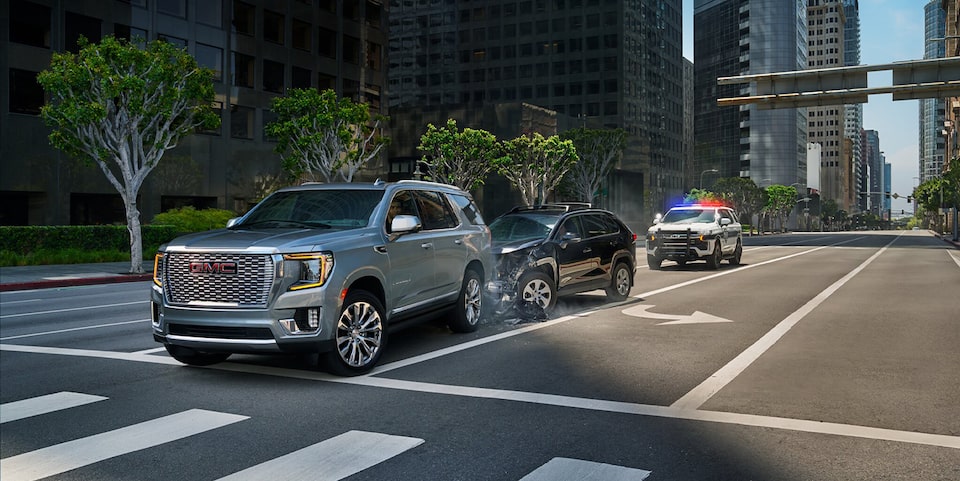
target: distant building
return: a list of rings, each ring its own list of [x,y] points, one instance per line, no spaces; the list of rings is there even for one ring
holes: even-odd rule
[[[867,168],[864,161],[862,136],[863,124],[863,104],[845,104],[845,120],[844,135],[851,145],[853,177],[853,203],[850,213],[856,214],[866,210],[867,200],[863,192],[867,192]],[[861,64],[861,50],[859,0],[843,0],[845,17],[844,32],[844,66],[855,66]]]
[[[920,183],[939,177],[943,170],[945,154],[945,109],[946,99],[919,99],[919,171]],[[925,28],[924,33],[924,59],[944,58],[946,54],[945,39],[946,31],[946,13],[941,4],[941,0],[931,0],[924,7]]]
[[[882,216],[884,184],[884,162],[882,152],[880,149],[880,140],[879,133],[875,130],[864,130],[865,143],[865,156],[868,167],[869,189],[867,196],[869,200],[868,207],[869,212],[878,216]]]
[[[141,189],[138,205],[144,223],[158,212],[179,206],[218,207],[241,212],[282,181],[279,157],[273,151],[275,143],[264,134],[263,126],[272,120],[271,99],[294,87],[333,88],[342,96],[369,103],[374,113],[388,114],[384,97],[386,81],[385,60],[387,5],[379,0],[306,2],[301,0],[187,1],[122,0],[118,1],[4,0],[0,34],[0,75],[6,80],[0,98],[0,225],[126,223],[120,196],[96,166],[83,166],[48,145],[49,130],[37,114],[46,99],[36,80],[37,73],[48,68],[53,52],[77,51],[77,40],[81,35],[95,42],[109,35],[164,40],[182,46],[203,65],[215,71],[216,106],[221,112],[222,125],[219,130],[191,135],[166,154]],[[376,160],[363,175],[375,177],[384,164]]]
[[[718,169],[721,177],[749,177],[759,185],[804,183],[806,179],[807,133],[807,108],[762,110],[755,105],[717,107],[717,99],[750,95],[750,84],[718,86],[716,79],[722,77],[799,70],[807,68],[807,25],[806,10],[798,0],[694,0],[695,139],[695,171],[699,173],[711,169]]]

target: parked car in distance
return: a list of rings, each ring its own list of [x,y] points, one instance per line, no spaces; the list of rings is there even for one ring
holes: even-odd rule
[[[632,289],[635,270],[635,247],[636,235],[612,213],[605,210],[589,208],[589,204],[546,204],[541,205],[517,207],[499,217],[490,223],[495,270],[489,290],[500,312],[532,303],[548,314],[556,304],[557,297],[599,289],[605,289],[608,297],[614,300],[624,300]]]
[[[717,269],[722,259],[728,259],[731,265],[739,265],[742,254],[742,228],[735,210],[722,205],[704,204],[695,204],[672,207],[665,215],[656,214],[654,225],[649,228],[646,238],[647,263],[650,269],[659,270],[663,261],[669,259],[683,265],[690,261],[705,260],[710,269]]]
[[[161,247],[156,257],[151,298],[153,336],[174,358],[186,364],[205,365],[223,361],[233,353],[318,352],[329,371],[341,375],[355,375],[369,372],[381,358],[389,330],[409,321],[420,321],[436,314],[446,315],[449,327],[456,332],[474,332],[483,313],[483,289],[490,272],[490,232],[469,194],[454,187],[430,182],[406,181],[377,183],[311,184],[282,189],[268,196],[243,217],[231,220],[227,228],[180,237]]]

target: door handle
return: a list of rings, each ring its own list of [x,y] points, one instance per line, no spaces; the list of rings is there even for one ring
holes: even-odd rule
[[[588,247],[586,248],[584,248],[582,252],[584,253],[588,253],[592,252],[592,249]]]
[[[462,239],[457,239],[453,241],[455,244],[460,245],[463,243]]]
[[[421,247],[425,249],[429,249],[433,247],[433,243],[423,243],[422,245],[421,243]]]

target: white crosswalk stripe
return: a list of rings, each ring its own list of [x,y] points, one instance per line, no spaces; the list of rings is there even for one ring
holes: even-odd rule
[[[0,478],[4,481],[34,480],[50,476],[88,465],[117,456],[152,447],[234,423],[249,418],[246,416],[194,409],[111,431],[59,444],[0,460]]]
[[[521,481],[640,481],[645,479],[652,473],[649,471],[607,464],[567,458],[554,458],[519,480]]]
[[[198,409],[193,409],[110,431],[50,446],[0,460],[0,478],[4,481],[31,481],[59,474],[122,455],[154,447],[248,419],[247,416]],[[326,481],[338,481],[358,473],[425,443],[419,438],[353,430],[226,476],[217,481],[257,481],[267,479]],[[520,481],[642,481],[650,475],[650,471],[582,460],[557,457],[523,477]],[[71,392],[60,392],[0,405],[0,422],[4,423],[63,410],[108,399],[100,396]]]
[[[257,481],[267,479],[330,481],[335,481],[348,477],[424,443],[423,439],[360,431],[350,431],[345,433],[223,478],[219,481]]]
[[[66,409],[108,399],[105,397],[72,392],[61,392],[8,403],[0,404],[0,424]]]

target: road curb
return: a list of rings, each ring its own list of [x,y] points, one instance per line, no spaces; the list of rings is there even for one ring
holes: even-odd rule
[[[121,275],[100,277],[78,278],[55,279],[10,283],[0,284],[0,292],[37,289],[65,287],[104,284],[147,281],[152,279],[152,274],[132,274],[128,275]]]

